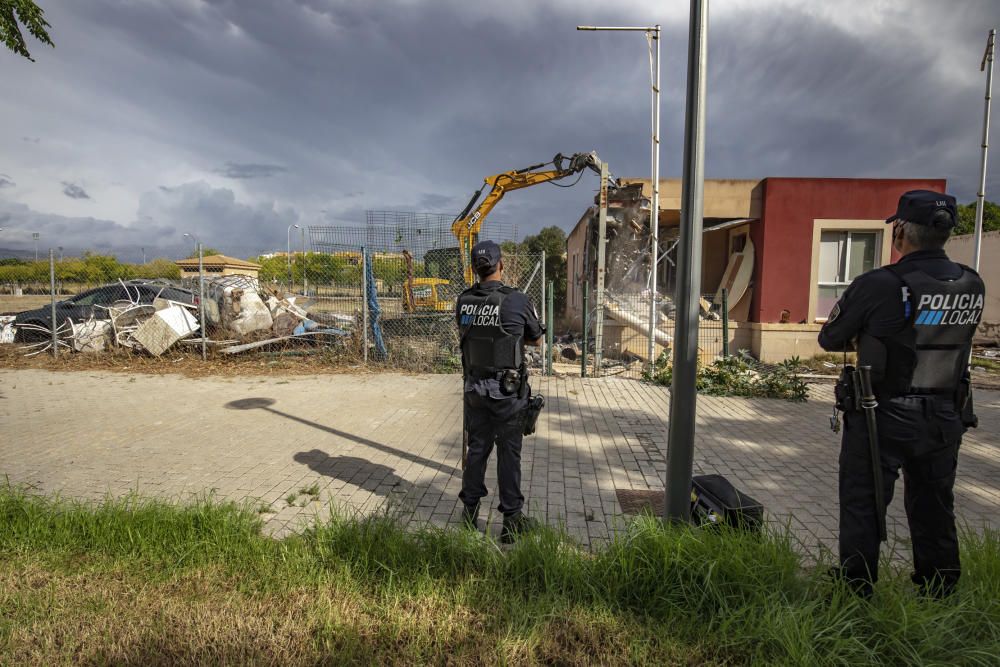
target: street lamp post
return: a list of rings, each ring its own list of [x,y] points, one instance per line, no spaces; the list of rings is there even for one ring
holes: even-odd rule
[[[35,261],[38,262],[38,247],[39,233],[36,232],[31,234],[34,242],[34,249]]]
[[[288,276],[288,290],[291,291],[292,281],[292,267],[291,262],[290,239],[290,230],[293,228],[299,228],[299,225],[295,224],[290,224],[287,229],[286,238],[287,245],[286,246],[287,272]]]
[[[989,128],[994,53],[996,38],[996,30],[992,29],[989,34],[986,48],[981,65],[981,71],[986,70],[986,85],[985,104],[980,172],[980,181],[976,204],[974,234],[974,254],[973,268],[978,271],[980,264],[983,212],[984,206]]]
[[[656,303],[658,266],[659,178],[659,143],[660,101],[660,24],[652,26],[615,27],[611,26],[577,26],[578,31],[617,31],[644,32],[648,41],[653,61],[651,69],[652,104],[651,123],[652,127],[651,144],[651,181],[650,240],[650,264],[649,285],[650,293],[649,312],[648,361],[651,367],[654,361],[658,311]]]

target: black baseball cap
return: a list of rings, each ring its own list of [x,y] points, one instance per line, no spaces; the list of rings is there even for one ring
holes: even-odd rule
[[[956,200],[952,195],[926,190],[913,190],[902,194],[899,200],[896,213],[885,220],[887,224],[898,220],[923,225],[929,225],[933,224],[934,215],[939,211],[947,211],[951,217],[951,228],[957,225],[957,213]]]
[[[485,240],[479,242],[472,247],[471,256],[472,265],[476,273],[480,275],[489,274],[499,263],[501,259],[501,249],[499,245],[490,240]]]

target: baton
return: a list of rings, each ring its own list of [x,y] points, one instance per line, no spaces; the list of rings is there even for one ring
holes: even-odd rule
[[[463,436],[462,445],[461,468],[464,472],[466,466],[469,437],[469,433],[467,423],[467,418],[464,413],[464,408],[463,410]]]
[[[871,366],[860,366],[857,370],[862,390],[861,405],[866,417],[868,435],[870,448],[872,472],[879,537],[880,542],[887,542],[886,517],[886,509],[884,505],[883,482],[878,438],[876,414],[875,410],[878,404],[873,391],[871,380]]]

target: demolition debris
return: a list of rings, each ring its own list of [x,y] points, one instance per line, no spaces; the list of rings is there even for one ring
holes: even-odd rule
[[[198,304],[172,300],[160,296],[179,292],[174,286],[163,284],[150,304],[144,301],[143,292],[124,282],[118,282],[125,297],[109,305],[94,305],[88,318],[76,322],[72,317],[56,318],[55,340],[61,351],[81,353],[100,353],[116,347],[159,357],[179,343],[201,342],[201,337],[207,335],[207,343],[227,354],[266,348],[279,343],[286,345],[301,342],[308,345],[342,341],[351,337],[360,326],[358,315],[308,310],[308,300],[297,303],[300,298],[264,290],[256,278],[235,275],[206,278],[205,283],[205,322],[201,322]],[[52,321],[17,324],[14,317],[4,316],[0,321],[0,342],[20,343],[26,357],[53,350]]]

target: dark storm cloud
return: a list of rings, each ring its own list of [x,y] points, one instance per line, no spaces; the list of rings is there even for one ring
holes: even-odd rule
[[[89,195],[85,190],[85,189],[78,185],[70,182],[62,181],[63,188],[62,193],[71,199],[90,199]]]
[[[214,171],[216,173],[232,179],[245,179],[266,178],[288,171],[285,167],[279,165],[267,164],[226,162],[224,166]]]
[[[5,188],[10,188],[16,185],[14,181],[8,176],[4,174],[0,174],[0,189]]]
[[[171,230],[153,225],[139,228],[134,228],[109,220],[90,217],[69,217],[35,211],[25,205],[0,199],[0,218],[4,219],[5,231],[3,241],[4,247],[17,248],[26,248],[32,245],[31,234],[39,233],[41,247],[61,245],[65,248],[104,248],[137,243],[152,244],[170,239]]]
[[[70,217],[38,212],[25,205],[0,199],[0,217],[5,219],[4,247],[26,248],[30,245],[31,233],[37,231],[46,242],[74,249],[147,248],[151,256],[158,250],[165,255],[191,251],[189,242],[182,234],[193,234],[207,246],[226,249],[227,254],[244,257],[285,246],[286,226],[297,222],[299,218],[297,211],[272,204],[247,205],[237,202],[233,191],[223,188],[214,188],[203,182],[193,182],[167,188],[159,188],[141,195],[136,221],[126,225],[110,220],[88,217]]]
[[[638,34],[575,32],[576,24],[663,24],[661,154],[663,177],[680,176],[687,27],[685,3],[509,2],[370,2],[227,0],[145,2],[51,0],[47,13],[63,38],[33,69],[14,68],[12,89],[65,92],[65,99],[26,99],[12,136],[46,136],[41,147],[15,142],[28,157],[110,123],[104,116],[116,105],[136,110],[118,125],[122,144],[149,145],[158,164],[177,164],[182,181],[211,176],[195,165],[221,165],[213,173],[234,180],[232,191],[195,182],[179,186],[166,174],[129,186],[140,202],[137,220],[147,214],[179,234],[197,225],[206,243],[241,243],[285,247],[287,225],[315,220],[363,222],[365,208],[458,213],[484,176],[548,160],[557,152],[597,151],[619,177],[649,174],[649,74],[645,40]],[[975,195],[984,82],[978,70],[987,25],[1000,18],[992,2],[714,2],[710,28],[706,177],[820,176],[944,177],[963,202]],[[592,200],[597,178],[588,172],[574,189],[543,185],[509,194],[490,216],[530,234],[551,223],[569,229]],[[86,156],[110,175],[150,161],[137,147],[131,162],[113,163],[95,150]],[[61,126],[37,127],[33,110],[59,104]],[[990,176],[987,192],[1000,199],[1000,176]],[[831,20],[830,12],[855,17],[851,22]]]
[[[139,219],[155,221],[159,224],[170,223],[179,239],[183,233],[192,233],[209,246],[239,249],[244,256],[271,248],[285,246],[286,226],[299,222],[299,214],[295,209],[279,206],[272,202],[252,205],[238,202],[233,191],[226,188],[215,188],[204,182],[194,182],[172,187],[162,187],[141,196],[139,207]]]

